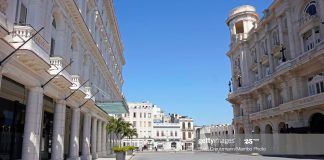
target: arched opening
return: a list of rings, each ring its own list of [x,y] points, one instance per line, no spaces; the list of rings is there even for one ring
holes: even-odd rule
[[[176,142],[172,142],[171,144],[171,148],[174,149],[178,148],[177,147],[177,146]]]
[[[309,2],[306,6],[304,10],[305,13],[310,16],[313,16],[317,14],[316,2],[317,1],[313,0]]]
[[[244,25],[243,21],[238,21],[240,22],[235,23],[236,34],[244,33]]]
[[[272,126],[268,124],[267,124],[265,128],[265,133],[268,134],[272,134],[273,133]]]
[[[259,126],[255,126],[254,129],[254,134],[260,134],[261,130]]]
[[[267,150],[270,151],[272,150],[273,146],[273,129],[271,125],[269,124],[267,124],[265,128],[265,136],[266,140],[265,143],[266,141]]]
[[[290,135],[286,135],[283,133],[287,133],[287,126],[284,122],[280,122],[278,125],[279,138],[278,139],[278,147],[280,152],[284,154],[285,152],[286,154],[286,146],[287,140],[287,136],[288,136]]]
[[[242,126],[239,130],[239,134],[244,134],[244,130]]]
[[[286,124],[284,122],[280,122],[278,125],[278,129],[279,133],[284,133],[286,128]]]
[[[310,127],[310,132],[313,133],[324,133],[324,115],[320,113],[316,113],[311,116],[309,125]]]
[[[61,46],[60,48],[61,43],[64,43],[64,18],[62,14],[59,10],[58,8],[55,8],[52,14],[52,22],[51,37],[50,56],[53,56],[59,53],[61,51],[58,51],[58,48],[64,49]],[[62,53],[60,53],[60,54],[64,54]]]

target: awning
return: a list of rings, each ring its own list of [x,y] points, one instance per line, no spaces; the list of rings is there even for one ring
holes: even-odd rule
[[[128,107],[126,103],[124,102],[126,101],[112,101],[110,102],[97,102],[96,105],[103,110],[109,114],[119,114],[128,113]]]

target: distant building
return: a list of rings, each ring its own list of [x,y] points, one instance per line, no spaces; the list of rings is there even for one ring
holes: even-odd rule
[[[153,104],[149,102],[137,102],[133,103],[128,103],[129,109],[129,114],[122,114],[122,117],[136,128],[138,133],[138,137],[133,137],[133,139],[124,138],[122,141],[124,145],[133,145],[140,148],[151,149],[157,148],[161,150],[192,150],[193,148],[194,136],[193,119],[186,116],[181,116],[178,114],[165,114],[158,106]]]
[[[235,145],[235,143],[227,144],[221,142],[221,140],[228,140],[233,139],[235,138],[235,134],[234,127],[233,125],[226,124],[224,125],[214,125],[202,126],[199,130],[199,136],[197,148],[199,150],[212,150],[213,148],[224,147],[234,147]],[[208,140],[206,139],[220,140],[215,143],[203,141],[204,140]]]
[[[154,123],[153,128],[154,138],[154,142],[155,146],[159,149],[166,150],[180,150],[182,149],[181,142],[181,128],[179,123]]]

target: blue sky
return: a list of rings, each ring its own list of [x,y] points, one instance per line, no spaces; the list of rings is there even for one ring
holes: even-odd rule
[[[125,82],[123,88],[127,101],[131,102],[140,101],[149,101],[159,106],[166,112],[177,113],[190,116],[194,119],[196,125],[219,124],[228,123],[232,123],[232,106],[225,100],[228,93],[228,82],[230,78],[230,64],[226,53],[229,49],[229,31],[225,22],[231,9],[241,5],[249,4],[255,6],[259,14],[271,4],[273,0],[156,0],[115,0],[114,4],[120,32],[122,38],[126,63],[123,71],[123,75]]]

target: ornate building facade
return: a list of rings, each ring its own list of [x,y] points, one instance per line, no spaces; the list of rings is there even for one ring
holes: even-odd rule
[[[264,11],[264,17],[260,18],[253,6],[241,6],[236,8],[231,11],[227,20],[227,24],[230,30],[231,40],[230,49],[227,55],[230,58],[232,71],[232,79],[230,83],[230,92],[228,96],[228,101],[232,104],[234,117],[233,122],[237,134],[273,134],[273,145],[279,144],[279,140],[276,135],[279,133],[324,133],[324,43],[323,39],[324,35],[324,1],[320,0],[274,0],[270,7]]]
[[[0,98],[1,103],[0,112],[0,147],[0,159],[88,159],[103,157],[111,153],[111,147],[117,144],[117,139],[106,132],[106,127],[108,114],[120,112],[128,112],[122,92],[123,79],[122,74],[122,68],[125,63],[122,46],[114,11],[112,0],[0,0],[0,79],[1,83]],[[113,112],[107,109],[109,105],[115,108]]]

